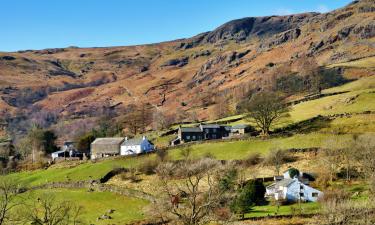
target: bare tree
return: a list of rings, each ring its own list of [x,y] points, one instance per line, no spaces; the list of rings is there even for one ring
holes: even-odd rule
[[[291,161],[291,157],[289,155],[286,151],[287,150],[276,149],[272,149],[269,153],[265,159],[264,163],[267,165],[273,166],[276,174],[279,175],[280,175],[280,170],[282,165],[287,162]]]
[[[14,180],[8,177],[0,177],[0,225],[5,224],[12,221],[10,214],[12,209],[22,204],[23,202],[19,195],[20,191],[20,185]]]
[[[371,225],[375,223],[374,211],[375,207],[374,202],[372,197],[361,201],[352,200],[347,195],[337,194],[333,194],[333,195],[328,192],[321,201],[322,208],[316,224],[325,225],[336,225],[340,224],[344,225],[348,224],[365,225]],[[341,193],[340,191],[336,193]]]
[[[48,194],[44,194],[34,200],[32,205],[28,206],[25,208],[23,217],[26,222],[32,222],[32,224],[43,225],[68,225],[72,224],[77,225],[82,223],[80,220],[80,216],[83,210],[83,208],[72,203],[68,201],[58,201],[54,195]]]
[[[362,135],[357,138],[356,137],[355,145],[353,149],[359,162],[360,163],[358,164],[362,166],[367,181],[368,180],[370,184],[370,187],[373,193],[375,192],[375,156],[374,158],[375,150],[375,140],[373,136],[371,135]]]
[[[286,105],[282,103],[282,99],[278,95],[274,93],[263,92],[253,96],[250,100],[245,102],[240,105],[240,111],[245,113],[248,119],[254,122],[261,130],[263,136],[268,136],[271,127],[276,121],[284,116],[287,116],[288,109]]]
[[[174,219],[179,223],[186,225],[190,225],[203,224],[213,218],[214,210],[220,208],[220,202],[225,196],[224,191],[220,189],[219,185],[220,175],[222,173],[220,165],[217,161],[209,158],[205,158],[197,161],[185,161],[178,163],[171,163],[171,162],[159,165],[157,169],[157,174],[159,175],[162,189],[159,201],[163,201],[163,212],[164,218],[167,217]]]

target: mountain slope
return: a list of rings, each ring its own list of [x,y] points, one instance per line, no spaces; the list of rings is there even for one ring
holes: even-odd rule
[[[0,115],[13,115],[18,111],[27,109],[33,111],[51,111],[66,120],[98,117],[106,110],[113,110],[119,115],[126,114],[132,106],[144,102],[170,116],[184,112],[190,113],[190,118],[206,119],[212,115],[212,106],[222,98],[236,103],[250,91],[265,89],[276,80],[275,76],[298,72],[311,61],[323,66],[351,61],[368,57],[375,56],[375,9],[373,0],[363,0],[354,2],[346,7],[325,14],[311,13],[286,16],[252,17],[231,21],[210,32],[204,33],[191,38],[150,45],[103,48],[77,48],[73,47],[61,49],[29,50],[12,53],[0,53]],[[340,75],[351,79],[374,74],[374,68],[338,66]]]

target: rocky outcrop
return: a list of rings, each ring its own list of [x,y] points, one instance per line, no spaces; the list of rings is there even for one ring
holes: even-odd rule
[[[15,60],[16,58],[12,56],[2,56],[1,58],[0,56],[0,60],[9,61]]]
[[[262,37],[271,36],[288,30],[295,29],[301,26],[305,22],[309,19],[317,15],[317,13],[304,13],[306,14],[301,14],[286,16],[255,17],[250,17],[231,21],[221,26],[215,30],[211,32],[205,37],[204,42],[210,43],[214,43],[218,42],[222,40],[229,40],[242,41],[248,39],[252,37]]]
[[[194,59],[201,57],[208,56],[212,55],[210,54],[212,53],[208,50],[206,50],[204,51],[198,52],[193,54],[192,57]]]
[[[271,40],[266,46],[269,47],[277,46],[289,41],[297,39],[301,34],[301,30],[298,28],[294,29],[292,29],[284,32],[280,34],[275,35]]]
[[[354,33],[361,39],[367,39],[375,37],[375,21],[371,21],[370,23],[364,25],[360,25],[356,27],[355,26]]]
[[[190,57],[185,57],[181,58],[173,59],[168,60],[160,66],[163,67],[167,67],[171,66],[182,67],[188,64],[189,58]]]

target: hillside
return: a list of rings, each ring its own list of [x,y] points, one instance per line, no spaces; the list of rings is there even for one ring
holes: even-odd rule
[[[345,7],[325,14],[311,13],[285,16],[251,17],[231,21],[210,32],[203,33],[191,38],[149,45],[122,47],[98,48],[82,48],[72,47],[60,49],[30,50],[8,53],[0,53],[0,112],[3,117],[41,112],[50,112],[58,116],[60,120],[88,122],[109,110],[121,115],[128,113],[133,107],[141,102],[148,103],[150,107],[172,117],[185,112],[189,115],[182,119],[188,120],[199,119],[212,119],[212,109],[223,96],[227,104],[234,104],[254,90],[265,90],[280,77],[286,76],[291,73],[297,73],[312,60],[318,65],[334,71],[336,75],[349,80],[375,74],[374,67],[359,63],[353,65],[357,60],[367,61],[371,64],[375,51],[374,43],[375,37],[375,14],[372,0],[356,1]]]
[[[294,160],[281,165],[281,171],[291,167],[310,172],[318,177],[324,177],[324,168],[328,165],[325,160],[323,149],[328,146],[333,149],[346,147],[353,139],[355,135],[364,135],[373,139],[375,132],[375,109],[374,100],[375,76],[367,77],[333,88],[323,90],[323,93],[334,93],[346,91],[344,93],[299,103],[292,107],[290,112],[291,116],[287,121],[282,121],[278,126],[284,128],[283,132],[265,139],[260,137],[244,137],[240,140],[214,141],[197,143],[191,146],[191,160],[210,157],[226,163],[244,162],[258,152],[261,158],[266,158],[272,150],[277,149],[289,151]],[[147,219],[151,221],[156,221],[149,213],[150,201],[144,195],[157,196],[160,180],[156,174],[145,174],[141,169],[152,161],[157,161],[158,157],[155,153],[136,157],[124,157],[110,158],[98,161],[65,162],[53,165],[46,169],[31,171],[24,171],[8,175],[7,178],[12,178],[29,188],[36,189],[29,192],[34,196],[40,196],[44,193],[56,194],[60,199],[63,193],[64,198],[77,202],[87,209],[83,214],[84,221],[99,224],[107,224],[106,220],[99,221],[94,219],[109,209],[115,209],[111,223],[118,224]],[[341,177],[325,186],[319,182],[313,183],[314,187],[327,192],[338,189],[347,191],[355,201],[359,202],[368,198],[369,189],[367,180],[360,177],[353,177],[352,181],[346,182]],[[256,206],[245,218],[263,217],[273,215],[295,216],[295,205],[284,205],[279,208],[271,204]],[[273,166],[262,163],[242,167],[243,179],[263,178],[273,176],[275,172]],[[184,147],[168,148],[168,161],[175,162],[183,159]],[[300,206],[305,215],[320,213],[320,203],[305,203]],[[129,172],[123,172],[114,176],[109,176],[109,180],[103,178],[120,168],[129,169],[137,168],[138,181],[131,181]],[[316,218],[306,220],[297,216],[294,220],[270,222],[270,224],[290,224],[294,221],[298,224],[315,224]],[[263,218],[258,224],[267,224],[267,219]],[[123,190],[125,194],[118,194],[117,190]],[[223,121],[232,119],[232,117],[220,119]],[[99,182],[92,186],[92,180]],[[348,97],[353,100],[347,102]],[[82,186],[68,186],[78,184]],[[86,191],[95,188],[92,192]],[[244,119],[241,123],[248,122]]]

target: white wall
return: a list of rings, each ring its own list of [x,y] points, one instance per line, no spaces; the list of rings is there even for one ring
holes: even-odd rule
[[[122,145],[121,148],[120,154],[123,155],[139,154],[152,151],[154,150],[154,146],[150,144],[150,142],[146,139],[142,141],[140,145],[130,146]],[[132,152],[134,153],[129,153]]]

